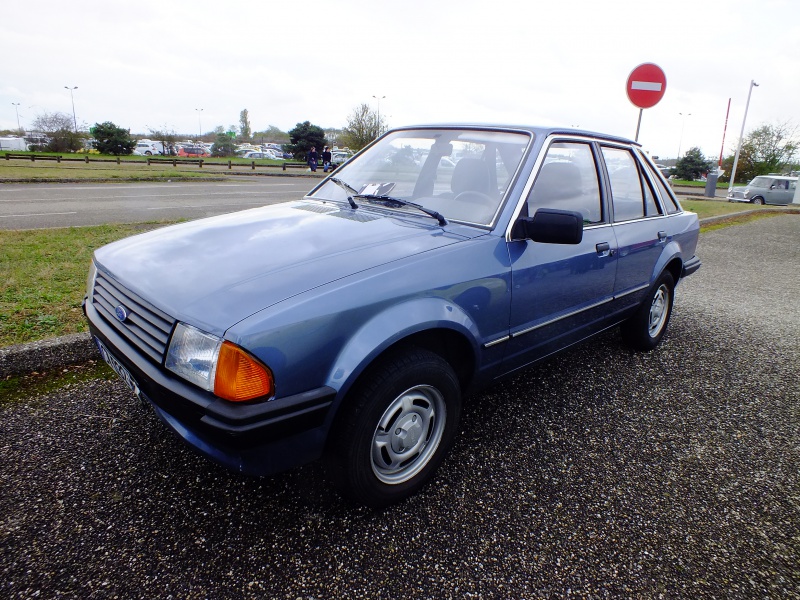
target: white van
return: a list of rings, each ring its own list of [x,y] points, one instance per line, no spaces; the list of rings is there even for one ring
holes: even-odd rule
[[[14,137],[0,137],[0,151],[28,151],[28,145],[24,138]]]

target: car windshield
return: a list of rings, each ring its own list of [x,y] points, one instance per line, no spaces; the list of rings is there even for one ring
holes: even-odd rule
[[[763,188],[767,188],[772,184],[772,179],[764,177],[756,177],[750,182],[749,186]]]
[[[503,199],[532,137],[529,133],[475,129],[404,129],[392,132],[336,170],[336,178],[365,198],[355,198],[361,202],[369,201],[369,196],[386,196],[417,204],[442,214],[447,220],[484,225],[491,224],[499,210]],[[328,180],[311,194],[313,198],[346,202],[348,194],[344,187]],[[420,215],[419,210],[398,203],[389,205],[391,209]]]

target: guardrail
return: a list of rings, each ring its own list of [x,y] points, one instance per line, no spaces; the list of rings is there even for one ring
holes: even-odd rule
[[[201,158],[196,159],[176,157],[148,157],[140,159],[129,159],[120,157],[112,158],[91,158],[88,154],[81,157],[28,153],[22,154],[9,152],[4,155],[5,160],[54,161],[58,163],[65,162],[81,162],[88,164],[93,162],[102,163],[114,163],[118,164],[127,163],[153,165],[170,165],[174,167],[181,165],[196,165],[200,168],[207,167],[225,167],[229,170],[236,168],[248,168],[252,170],[259,168],[275,169],[279,168],[284,171],[288,169],[308,168],[307,163],[292,162],[270,163],[272,164],[259,163],[254,160],[247,162],[234,162],[233,160],[211,161]]]

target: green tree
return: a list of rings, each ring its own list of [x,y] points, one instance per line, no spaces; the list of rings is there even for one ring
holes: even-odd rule
[[[384,130],[383,119],[364,102],[352,112],[348,119],[348,121],[339,139],[343,145],[349,147],[352,151],[357,151],[361,149],[381,135]]]
[[[243,109],[240,113],[240,126],[239,130],[241,138],[247,140],[251,139],[251,127],[249,119],[249,113],[247,109]]]
[[[288,132],[290,137],[291,143],[287,145],[288,150],[301,160],[305,160],[307,152],[314,146],[319,154],[323,147],[328,145],[324,131],[321,127],[312,124],[308,121],[296,124],[295,128]]]
[[[693,147],[688,150],[682,158],[678,159],[675,168],[675,174],[678,179],[691,180],[696,179],[705,174],[713,168],[712,162],[706,158],[698,147]]]
[[[757,176],[772,173],[779,173],[790,170],[798,154],[798,128],[787,121],[770,125],[763,125],[748,133],[742,141],[735,177],[737,182],[748,182]],[[727,173],[731,173],[735,155],[726,158],[723,165]]]
[[[216,133],[215,140],[212,147],[212,156],[217,157],[227,157],[235,155],[235,146],[233,138],[223,132],[221,133]]]
[[[95,138],[95,147],[101,154],[122,155],[130,155],[135,147],[137,143],[131,138],[129,130],[116,126],[113,122],[105,122],[101,124],[95,124],[92,130]]]
[[[73,116],[65,113],[56,112],[52,113],[44,113],[36,116],[32,123],[32,129],[36,132],[43,133],[49,140],[42,149],[52,152],[75,152],[83,147],[84,136],[74,131]]]

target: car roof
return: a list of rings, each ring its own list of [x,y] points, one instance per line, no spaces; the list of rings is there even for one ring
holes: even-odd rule
[[[538,137],[545,137],[556,134],[567,135],[579,135],[640,146],[638,142],[619,136],[592,131],[573,128],[504,124],[480,123],[438,123],[404,126],[393,128],[392,131],[401,130],[428,129],[475,129],[530,133]]]

